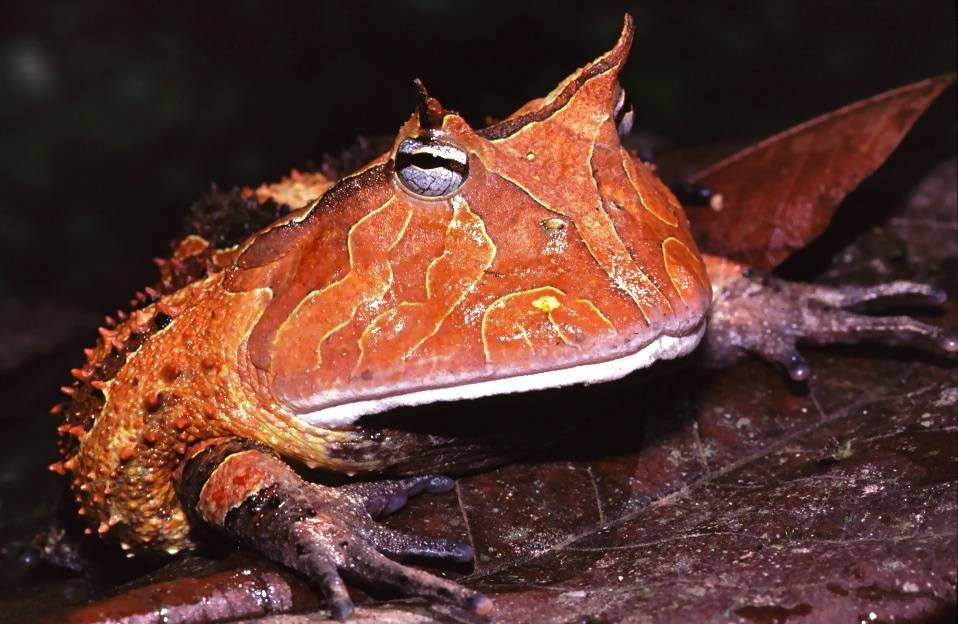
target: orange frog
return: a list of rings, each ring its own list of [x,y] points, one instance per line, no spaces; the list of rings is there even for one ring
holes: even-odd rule
[[[841,308],[882,295],[910,295],[939,303],[942,294],[924,285],[898,282],[868,289],[828,289],[756,276],[737,264],[699,254],[682,207],[666,186],[619,142],[632,125],[632,113],[618,80],[634,31],[629,18],[616,46],[501,122],[476,130],[419,86],[420,103],[387,152],[340,180],[301,174],[238,198],[273,216],[269,224],[234,241],[196,234],[181,240],[171,260],[161,262],[163,284],[140,294],[136,309],[106,329],[66,391],[60,461],[51,468],[67,475],[87,531],[110,540],[129,553],[180,552],[193,547],[202,529],[221,533],[309,577],[326,597],[333,616],[344,620],[354,609],[342,578],[454,604],[483,616],[494,607],[483,594],[393,560],[415,555],[462,562],[474,557],[470,547],[453,541],[400,534],[373,522],[421,491],[448,491],[452,475],[506,460],[522,446],[506,432],[478,443],[452,434],[370,424],[369,417],[393,408],[615,379],[660,360],[687,356],[704,342],[711,360],[730,361],[749,351],[783,366],[795,380],[807,377],[810,369],[795,349],[796,341],[906,340],[938,352],[955,352],[958,342],[938,329],[906,318],[859,317]],[[390,474],[402,478],[329,487],[305,481],[296,467],[318,468],[346,475]],[[549,431],[528,442],[540,445]]]

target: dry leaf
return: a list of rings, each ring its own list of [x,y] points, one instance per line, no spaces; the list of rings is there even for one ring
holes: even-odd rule
[[[710,253],[745,262],[762,269],[773,268],[820,235],[828,225],[836,207],[847,194],[883,163],[923,112],[954,79],[954,74],[916,82],[849,105],[801,124],[749,147],[691,176],[691,181],[709,186],[722,197],[720,211],[709,207],[690,207],[688,211],[694,234],[702,249]]]

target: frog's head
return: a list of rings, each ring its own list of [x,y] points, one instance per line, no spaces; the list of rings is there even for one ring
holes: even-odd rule
[[[627,57],[633,32],[629,16],[616,47],[571,75],[546,97],[530,102],[502,121],[477,131],[421,88],[419,106],[397,135],[392,150],[336,184],[312,205],[250,240],[226,279],[231,289],[270,288],[273,297],[247,341],[248,357],[269,381],[274,396],[306,420],[324,426],[346,426],[360,416],[399,406],[613,379],[661,359],[681,356],[695,347],[703,331],[711,287],[680,204],[650,170],[621,146],[620,137],[629,131],[632,114],[617,77]]]

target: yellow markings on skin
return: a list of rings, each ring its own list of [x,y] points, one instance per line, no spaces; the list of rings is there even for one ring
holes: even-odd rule
[[[388,160],[388,155],[384,154],[372,160],[350,174],[337,180],[331,180],[320,195],[295,210],[284,219],[272,223],[269,229],[275,229],[275,227],[303,221],[313,213],[319,204],[321,199],[330,189],[339,184],[358,177],[364,173]]]
[[[548,313],[560,307],[560,304],[557,298],[551,295],[547,295],[532,301],[532,306],[544,312]]]
[[[611,219],[601,207],[601,200],[596,193],[597,210],[565,210],[551,205],[539,197],[518,181],[497,170],[498,175],[524,192],[544,209],[570,219],[573,223],[591,255],[598,265],[611,279],[615,285],[633,300],[646,322],[651,324],[651,318],[661,315],[660,308],[669,308],[668,301],[649,278],[635,262],[619,236]]]
[[[351,322],[360,306],[379,300],[387,293],[393,282],[393,273],[387,254],[404,237],[412,216],[412,208],[407,204],[392,197],[381,206],[363,217],[350,228],[347,238],[350,270],[343,278],[307,295],[297,306],[280,328],[272,347],[273,355],[283,354],[273,359],[276,378],[299,372],[306,366],[321,365],[321,346],[328,338]]]
[[[422,302],[403,302],[377,316],[364,330],[359,340],[360,356],[354,370],[354,374],[367,370],[377,370],[390,365],[395,365],[412,356],[422,344],[437,333],[445,320],[479,282],[492,264],[497,250],[480,217],[472,212],[467,201],[459,195],[451,199],[454,214],[446,229],[444,252],[428,264],[425,277],[426,300]]]
[[[530,338],[528,331],[523,327],[518,327],[515,332],[515,337],[521,339],[528,348],[533,348],[533,344]]]
[[[582,306],[597,318],[598,318],[600,322],[608,327],[612,334],[616,333],[613,323],[604,315],[598,307],[593,304],[590,300],[580,298],[576,300],[578,304]]]
[[[539,355],[546,357],[556,346],[556,336],[564,346],[578,349],[585,337],[611,336],[616,334],[614,326],[597,307],[588,300],[572,298],[558,288],[547,286],[508,294],[493,302],[484,312],[481,327],[481,334],[485,358],[488,364],[513,363]]]
[[[581,161],[573,166],[566,165],[568,170],[561,187],[536,177],[529,178],[539,192],[534,192],[529,185],[519,181],[514,173],[507,173],[513,168],[520,172],[522,167],[510,167],[508,161],[499,161],[498,151],[489,155],[494,159],[486,166],[505,180],[513,184],[546,210],[570,219],[593,259],[606,274],[614,286],[632,299],[646,323],[650,326],[672,315],[672,309],[668,299],[644,271],[622,240],[610,215],[606,212],[596,178],[592,171],[593,154],[597,140],[605,125],[612,122],[607,112],[601,122],[597,119],[591,137],[581,137],[583,143],[589,145]],[[552,116],[553,121],[566,107],[573,106],[584,91],[580,90]],[[533,122],[507,138],[512,140],[529,130]]]
[[[237,246],[238,253],[237,257],[241,256],[249,249],[255,245],[260,238],[267,235],[271,232],[296,224],[304,222],[313,215],[325,195],[334,188],[357,178],[371,169],[388,160],[388,154],[378,157],[352,173],[338,180],[332,181],[325,187],[320,195],[313,198],[305,204],[296,208],[291,212],[270,224]]]
[[[706,298],[709,291],[708,286],[709,282],[699,257],[680,240],[674,237],[667,237],[662,244],[662,250],[666,271],[676,291],[681,299],[692,308],[704,313],[704,309],[708,302]]]
[[[634,301],[648,324],[652,325],[652,319],[660,315],[663,308],[667,308],[666,316],[671,315],[672,311],[669,301],[637,263],[622,240],[613,221],[604,208],[596,178],[592,174],[592,163],[595,146],[602,128],[600,124],[590,142],[585,162],[588,169],[598,208],[594,213],[597,221],[601,222],[601,228],[607,231],[611,238],[605,251],[607,255],[604,262],[597,257],[590,245],[590,252],[620,288],[626,292]],[[603,123],[609,122],[607,117]],[[588,247],[588,239],[584,237]]]
[[[670,197],[657,188],[656,180],[652,180],[650,175],[646,172],[640,172],[632,158],[624,148],[620,147],[620,155],[625,173],[643,208],[650,214],[664,223],[672,227],[678,227],[678,222],[673,209],[666,208],[672,203]],[[631,210],[631,206],[627,203],[626,208],[637,220],[642,218]]]
[[[539,121],[531,121],[511,134],[490,141],[488,148],[478,154],[486,168],[517,187],[546,210],[567,218],[574,224],[577,234],[600,269],[605,273],[612,288],[632,300],[647,325],[654,328],[673,316],[672,304],[644,267],[643,249],[633,249],[626,245],[611,215],[607,213],[603,193],[593,167],[597,143],[604,149],[619,149],[612,126],[611,111],[615,76],[621,64],[617,57],[611,57],[614,61],[606,68],[599,68],[547,117]],[[569,83],[568,78],[544,99],[544,105],[556,98]],[[636,205],[640,201],[637,196],[631,203],[633,212],[643,213],[640,223],[652,220]],[[656,217],[677,223],[676,217],[662,213]],[[528,162],[525,155],[535,149],[536,162]],[[623,178],[620,185],[627,195],[632,188]],[[653,233],[637,232],[641,243]],[[617,163],[614,177],[619,178],[623,175]],[[548,162],[550,167],[536,167],[538,161]],[[615,163],[616,153],[611,150],[610,155]]]

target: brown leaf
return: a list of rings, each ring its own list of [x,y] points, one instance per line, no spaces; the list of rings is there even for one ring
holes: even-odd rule
[[[796,126],[745,149],[691,176],[691,181],[709,186],[722,196],[721,208],[690,207],[688,211],[696,239],[706,252],[745,262],[762,269],[773,268],[820,235],[828,225],[836,207],[847,194],[885,161],[917,119],[945,88],[954,81],[954,75],[946,75],[913,83],[849,105]]]
[[[822,358],[817,361],[819,375],[808,397],[794,397],[774,375],[758,365],[743,367],[706,386],[697,406],[675,433],[649,441],[644,453],[618,458],[619,496],[627,491],[638,506],[597,526],[586,521],[554,527],[542,522],[534,531],[511,537],[513,551],[525,549],[526,555],[479,567],[470,582],[492,593],[502,622],[554,622],[590,617],[609,622],[640,616],[652,621],[705,621],[710,614],[725,613],[729,621],[784,621],[788,615],[812,615],[816,621],[857,621],[871,612],[902,618],[938,614],[954,592],[955,500],[952,476],[956,420],[945,405],[954,393],[946,372],[923,365],[878,365],[857,381],[869,386],[893,379],[894,390],[864,399],[836,380],[851,362],[868,367],[863,359]],[[592,501],[597,508],[614,506],[616,497],[603,493],[605,481],[596,477],[593,488],[577,487],[574,480],[565,482],[565,497]],[[503,522],[486,513],[499,499],[466,507],[472,528]],[[676,479],[654,494],[655,501],[642,507],[649,476],[661,483]],[[512,484],[529,483],[538,470],[527,465],[525,476],[512,467]],[[595,466],[572,465],[568,469],[597,472]],[[561,536],[549,546],[540,542],[555,534]],[[650,474],[649,452],[657,459]],[[466,492],[475,487],[471,481],[461,485]]]
[[[406,531],[421,531],[426,519],[435,535],[454,535],[465,525],[479,556],[474,572],[461,580],[485,591],[495,600],[497,622],[646,621],[706,621],[717,614],[732,622],[784,622],[790,616],[810,616],[815,621],[868,621],[871,612],[885,620],[939,616],[954,601],[956,533],[953,518],[958,509],[954,478],[958,397],[953,372],[936,365],[833,352],[812,357],[817,372],[808,395],[796,394],[774,371],[754,362],[704,382],[677,409],[675,395],[695,386],[680,378],[640,394],[632,383],[613,384],[606,391],[642,396],[642,414],[614,415],[617,402],[596,396],[592,409],[595,424],[606,421],[591,437],[583,434],[574,447],[597,449],[595,458],[532,460],[461,480],[458,495],[417,499],[410,510],[391,518],[390,525]],[[419,603],[382,610],[371,621],[386,621],[424,608]],[[632,449],[601,456],[608,439],[631,442]],[[458,512],[466,519],[443,527]]]

